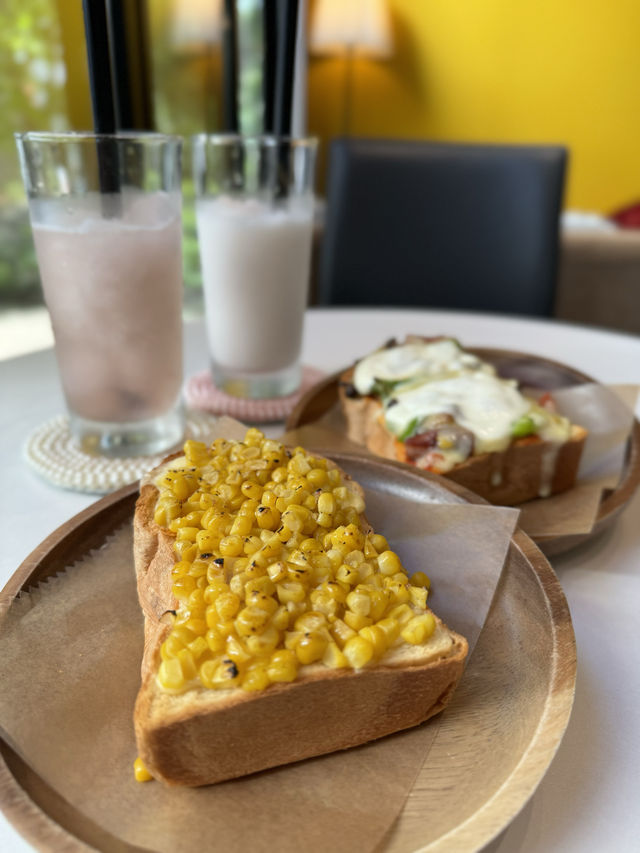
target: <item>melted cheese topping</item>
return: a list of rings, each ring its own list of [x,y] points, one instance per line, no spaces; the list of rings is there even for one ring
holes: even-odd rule
[[[404,382],[419,378],[421,382],[439,379],[465,372],[474,372],[478,371],[488,374],[495,374],[495,369],[475,356],[465,351],[452,339],[443,339],[430,342],[413,342],[380,350],[362,359],[355,368],[353,383],[359,394],[364,395],[371,393],[377,380],[387,382]]]
[[[385,418],[388,428],[397,436],[401,435],[416,418],[422,419],[430,415],[445,413],[451,415],[459,425],[473,433],[475,437],[475,453],[481,453],[505,450],[511,442],[513,424],[521,417],[530,413],[531,402],[522,396],[518,390],[515,381],[501,379],[481,372],[426,383],[417,387],[394,393],[395,403],[386,409]]]

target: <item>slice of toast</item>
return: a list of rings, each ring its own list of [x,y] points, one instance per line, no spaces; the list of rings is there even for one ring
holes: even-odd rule
[[[372,585],[384,590],[389,602],[371,618],[364,616],[364,628],[355,630],[345,624],[354,602],[341,604],[327,618],[325,637],[329,637],[330,664],[326,656],[299,664],[294,680],[269,682],[263,689],[251,690],[234,685],[215,690],[193,675],[179,689],[168,689],[158,674],[167,655],[165,642],[191,605],[191,598],[175,597],[176,533],[161,522],[167,468],[174,467],[189,471],[194,467],[188,458],[171,458],[143,480],[134,518],[134,552],[139,598],[145,619],[145,642],[142,666],[142,685],[135,705],[134,722],[140,758],[154,777],[167,783],[194,786],[209,784],[364,743],[423,722],[446,706],[461,676],[468,648],[466,640],[446,627],[426,606],[426,590],[410,584],[397,573],[386,585],[378,568],[370,576],[364,566],[396,565],[392,562],[379,564],[379,551],[387,545],[381,537],[376,537],[363,514],[362,489],[330,462],[306,455],[298,448],[290,457],[339,472],[339,481],[334,475],[332,494],[338,494],[350,525],[357,527],[359,548],[344,553],[343,571],[356,570]],[[350,529],[348,525],[319,528],[317,508],[304,532],[307,544],[315,535],[325,555],[331,551],[327,538]],[[347,657],[348,634],[372,639],[373,657],[361,665]],[[432,620],[433,632],[418,642],[406,642],[396,629],[404,631],[412,618]],[[225,647],[239,681],[250,669],[236,643]],[[307,584],[307,600],[292,607],[292,624],[305,608],[322,607],[322,599],[308,597],[323,584]],[[279,559],[295,573],[300,549],[290,550],[286,542]],[[295,625],[289,625],[273,654],[291,645],[296,636]],[[216,553],[197,554],[191,565],[204,561],[215,567]],[[232,561],[225,557],[224,575],[235,590]],[[330,582],[356,592],[368,585],[334,580]],[[314,492],[316,504],[321,493],[332,491],[327,484]],[[314,557],[314,566],[332,561]],[[187,510],[193,495],[180,505]],[[243,556],[234,562],[242,571]],[[338,641],[337,622],[342,625]],[[271,596],[278,599],[280,588]],[[307,497],[307,507],[315,501]]]
[[[513,440],[505,450],[471,456],[442,475],[458,483],[493,504],[511,506],[539,497],[544,497],[567,490],[574,485],[587,432],[583,427],[572,424],[569,438],[566,442],[545,441],[535,435]],[[405,445],[385,426],[382,403],[375,396],[352,396],[347,391],[352,387],[353,369],[349,369],[341,375],[339,383],[339,400],[346,422],[349,439],[368,448],[374,454],[408,463]]]

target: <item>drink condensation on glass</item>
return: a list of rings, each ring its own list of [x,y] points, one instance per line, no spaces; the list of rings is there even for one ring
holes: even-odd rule
[[[305,310],[308,298],[314,215],[313,184],[317,144],[315,140],[267,136],[199,135],[192,140],[198,236],[204,292],[207,333],[213,377],[217,386],[231,395],[259,398],[284,396],[294,392],[300,385],[301,371],[300,360]]]
[[[181,400],[182,368],[182,299],[180,139],[153,134],[96,137],[91,134],[21,134],[17,138],[41,280],[55,338],[55,351],[73,433],[85,451],[117,456],[159,453],[177,444],[183,438],[184,418]],[[106,188],[104,168],[111,170]]]

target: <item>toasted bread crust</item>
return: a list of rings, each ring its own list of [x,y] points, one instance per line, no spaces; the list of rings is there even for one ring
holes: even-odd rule
[[[148,480],[141,488],[134,517],[134,554],[139,597],[145,620],[145,641],[142,668],[142,684],[134,708],[134,722],[139,754],[153,776],[167,783],[191,786],[210,784],[357,745],[421,723],[445,708],[461,676],[468,650],[467,641],[437,620],[437,631],[447,633],[452,640],[448,652],[421,663],[413,658],[406,664],[394,660],[394,666],[376,666],[359,671],[330,669],[320,665],[303,668],[295,682],[276,684],[254,694],[238,689],[216,691],[198,687],[174,696],[159,689],[155,678],[160,661],[160,646],[171,627],[160,621],[165,611],[175,609],[177,603],[171,592],[174,535],[158,527],[153,518],[158,491]],[[351,488],[361,488],[351,480]]]
[[[574,485],[587,432],[580,426],[572,425],[570,438],[567,442],[560,444],[531,437],[515,440],[505,451],[475,455],[442,475],[452,480],[494,504],[512,506],[535,498],[565,491]],[[382,406],[378,399],[370,396],[349,397],[345,389],[353,379],[353,368],[341,374],[338,389],[340,403],[346,420],[349,439],[368,448],[374,454],[391,459],[405,461],[403,446],[385,426],[382,417]]]

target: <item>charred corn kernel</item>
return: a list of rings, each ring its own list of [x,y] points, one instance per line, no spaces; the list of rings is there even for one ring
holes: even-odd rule
[[[367,665],[374,657],[374,647],[370,641],[363,636],[357,635],[347,640],[342,651],[344,655],[351,667],[355,669],[360,669]]]
[[[244,497],[258,501],[261,499],[263,490],[261,486],[254,482],[247,480],[241,484],[240,490]]]
[[[150,781],[154,778],[149,772],[139,756],[134,760],[134,776],[137,782],[145,782]]]
[[[261,610],[254,606],[244,608],[239,612],[234,624],[239,635],[245,637],[251,636],[253,634],[260,633],[267,623],[269,615],[266,611]]]
[[[386,587],[387,590],[391,595],[396,604],[401,604],[409,602],[410,600],[409,584],[406,582],[402,583],[397,581],[391,581]]]
[[[378,566],[382,575],[389,576],[403,570],[399,559],[396,553],[387,549],[381,553],[378,558]]]
[[[280,514],[277,509],[260,504],[255,511],[255,516],[258,526],[263,529],[275,530],[280,525]]]
[[[287,577],[287,564],[281,560],[268,565],[266,570],[269,577],[273,582],[277,582],[283,580]]]
[[[353,586],[360,582],[360,575],[356,567],[349,566],[345,563],[340,566],[336,573],[336,578],[337,580]]]
[[[276,586],[266,574],[248,581],[245,587],[245,598],[247,601],[251,601],[257,596],[263,595],[272,596],[276,591]]]
[[[417,645],[425,642],[433,633],[435,629],[435,620],[431,612],[416,616],[409,620],[402,630],[401,633],[402,638],[408,643]]]
[[[195,536],[195,540],[200,554],[213,553],[217,548],[219,540],[217,536],[210,530],[199,530]],[[179,531],[178,536],[179,536],[181,531]]]
[[[296,655],[301,664],[309,664],[321,659],[326,649],[328,642],[327,638],[316,632],[308,632],[303,635],[296,644],[295,649]]]
[[[230,658],[224,657],[222,659],[205,661],[199,668],[199,677],[204,686],[214,689],[221,689],[238,686],[240,679],[240,669],[237,663]]]
[[[429,577],[422,571],[418,571],[411,574],[410,581],[412,585],[426,588],[428,590],[431,584]]]
[[[281,632],[273,623],[266,626],[261,633],[255,634],[245,638],[245,646],[250,654],[256,656],[263,656],[269,654],[275,650],[280,642],[281,638]]]
[[[298,668],[298,662],[294,651],[285,649],[281,649],[272,654],[267,670],[268,675],[271,682],[290,682],[296,679]]]

